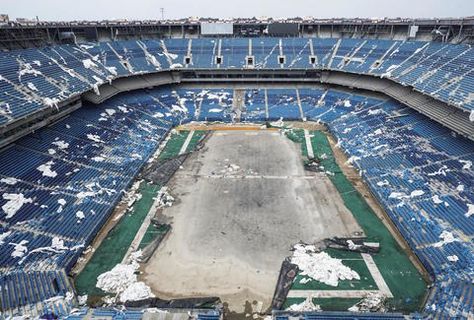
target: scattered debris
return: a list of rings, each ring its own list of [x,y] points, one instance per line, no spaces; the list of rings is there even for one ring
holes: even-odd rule
[[[100,136],[92,134],[87,134],[87,138],[95,142],[102,143],[104,143],[104,141],[100,139]]]
[[[277,284],[272,301],[271,310],[281,310],[283,305],[286,300],[288,293],[291,288],[293,282],[298,273],[299,270],[297,265],[290,262],[288,258],[283,261],[283,262],[281,267]]]
[[[161,188],[157,195],[158,200],[159,198],[159,203],[158,208],[169,207],[173,206],[174,198],[169,194],[168,189],[167,187],[162,187],[164,188]]]
[[[230,163],[226,163],[224,166],[224,170],[223,168],[220,172],[224,174],[232,174],[237,172],[242,168],[238,165]],[[227,158],[226,160],[228,160]]]
[[[56,146],[60,149],[67,149],[69,147],[69,143],[66,142],[62,140],[58,140],[51,143],[52,144]]]
[[[316,305],[312,302],[313,298],[312,296],[308,296],[302,303],[298,304],[294,304],[287,308],[286,311],[300,312],[315,311],[321,311],[321,307],[318,305]]]
[[[377,186],[378,186],[380,187],[389,185],[389,182],[386,180],[381,181],[377,182]]]
[[[380,243],[376,242],[366,242],[361,238],[353,238],[349,239],[345,238],[333,237],[335,238],[326,239],[325,242],[328,248],[352,251],[363,253],[376,253],[380,251]]]
[[[270,125],[273,127],[283,128],[284,126],[284,124],[283,117],[280,117],[280,119],[278,121],[270,122]]]
[[[472,161],[468,160],[459,160],[460,163],[463,164],[463,165],[462,169],[465,170],[469,170],[472,166]]]
[[[186,309],[213,308],[222,307],[220,297],[207,297],[189,298],[166,300],[153,297],[149,298],[136,301],[129,300],[125,304],[126,307],[137,308],[147,308],[170,309],[170,308],[177,309]]]
[[[386,312],[386,309],[385,304],[386,298],[382,295],[379,293],[368,293],[363,299],[353,306],[348,309],[348,311],[355,312]]]
[[[81,295],[77,296],[78,304],[81,306],[86,304],[88,299],[88,295],[87,294],[85,295]]]
[[[134,203],[142,198],[142,195],[139,190],[140,185],[142,181],[138,180],[139,181],[134,182],[132,186],[128,192],[126,192],[123,198],[123,202],[127,203],[127,210],[131,210]]]

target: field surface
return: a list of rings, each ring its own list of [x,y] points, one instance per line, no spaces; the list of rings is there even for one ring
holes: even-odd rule
[[[203,148],[189,157],[170,182],[171,193],[178,199],[173,206],[164,210],[163,215],[172,222],[172,230],[167,240],[162,243],[150,261],[143,269],[145,273],[143,278],[159,298],[168,298],[198,296],[219,296],[235,312],[243,311],[245,302],[262,301],[264,309],[269,306],[277,280],[282,261],[291,254],[290,249],[297,242],[313,243],[329,237],[361,235],[362,231],[328,177],[323,173],[313,173],[304,170],[303,161],[299,146],[282,134],[274,131],[214,131]]]

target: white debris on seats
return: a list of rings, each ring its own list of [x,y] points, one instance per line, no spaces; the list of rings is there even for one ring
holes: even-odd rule
[[[52,166],[56,163],[53,161],[49,161],[37,167],[37,170],[41,172],[43,176],[54,178],[57,176],[57,172],[53,170],[52,171]]]
[[[29,198],[27,198],[21,193],[18,194],[14,193],[3,193],[2,198],[8,201],[2,206],[2,210],[4,211],[6,215],[6,219],[9,219],[13,217],[24,204],[33,202],[33,199]]]
[[[434,247],[440,247],[446,244],[451,243],[460,240],[456,239],[452,233],[445,230],[440,234],[439,238],[443,240],[433,244]]]

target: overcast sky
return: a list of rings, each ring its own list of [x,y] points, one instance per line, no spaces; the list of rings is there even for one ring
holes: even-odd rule
[[[160,9],[162,6],[165,11],[165,18],[179,18],[192,16],[225,18],[234,17],[279,17],[312,16],[321,18],[340,17],[463,17],[474,15],[474,0],[158,0],[0,0],[0,13],[9,14],[11,18],[23,17],[28,18],[33,18],[37,16],[42,20],[95,20],[124,18],[129,19],[157,19],[161,18]]]

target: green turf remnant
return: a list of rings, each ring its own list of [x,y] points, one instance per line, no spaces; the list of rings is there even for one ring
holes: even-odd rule
[[[90,296],[102,296],[106,294],[96,286],[97,278],[99,275],[112,269],[115,265],[120,263],[128,250],[135,236],[153,203],[156,195],[160,189],[160,186],[142,182],[139,188],[142,198],[135,202],[131,210],[125,213],[118,223],[109,233],[95,252],[91,259],[79,275],[75,278],[75,285],[78,295],[88,294]]]
[[[421,275],[409,259],[408,255],[403,250],[389,231],[368,204],[363,197],[354,187],[341,170],[336,161],[326,135],[320,131],[310,131],[311,143],[316,160],[324,167],[323,171],[327,172],[328,176],[340,194],[346,206],[351,212],[364,231],[369,242],[379,242],[381,247],[380,252],[372,256],[385,281],[393,294],[394,298],[388,300],[389,308],[404,312],[411,312],[419,310],[427,289],[427,285]],[[326,250],[331,256],[343,259],[343,263],[359,273],[362,278],[360,282],[348,281],[341,281],[336,290],[371,289],[375,283],[369,273],[366,265],[358,260],[350,260],[361,256],[357,253],[331,249]],[[347,303],[343,300],[354,300],[352,299],[334,298],[328,299],[315,299],[314,303],[322,305],[323,310],[347,310],[346,306],[351,306],[358,301]],[[322,284],[315,284],[316,280],[303,285],[299,283],[301,276],[299,275],[293,285],[292,290],[335,290]],[[303,156],[307,155],[304,133],[303,129],[293,129],[286,132],[287,136],[293,141],[301,144]],[[296,303],[289,299],[287,305]],[[300,298],[299,302],[305,300]]]
[[[189,152],[194,150],[201,140],[202,139],[203,139],[207,132],[208,131],[200,130],[196,130],[193,135],[189,144],[186,150],[186,152]]]
[[[139,246],[139,249],[143,249],[148,245],[153,242],[153,240],[162,235],[166,233],[170,229],[170,225],[163,225],[155,226],[155,225],[151,223],[148,227],[141,242]]]
[[[160,160],[165,160],[176,157],[179,153],[189,133],[189,131],[180,131],[178,132],[173,132],[170,139],[168,141],[166,145],[160,154],[158,158]]]
[[[79,295],[87,294],[91,297],[98,296],[106,296],[104,292],[96,287],[97,277],[101,274],[110,270],[117,264],[121,263],[131,244],[149,211],[161,186],[149,183],[143,182],[139,186],[139,191],[142,196],[139,200],[135,202],[130,211],[127,211],[113,229],[109,233],[94,253],[91,259],[80,273],[75,279],[75,287]],[[159,155],[159,159],[169,159],[177,156],[190,131],[180,131],[172,134],[163,150]],[[150,225],[147,230],[139,248],[143,248],[145,244],[150,242],[164,230]],[[198,137],[202,136],[206,131],[197,133]],[[192,147],[186,149],[191,150],[196,146],[195,142]]]

